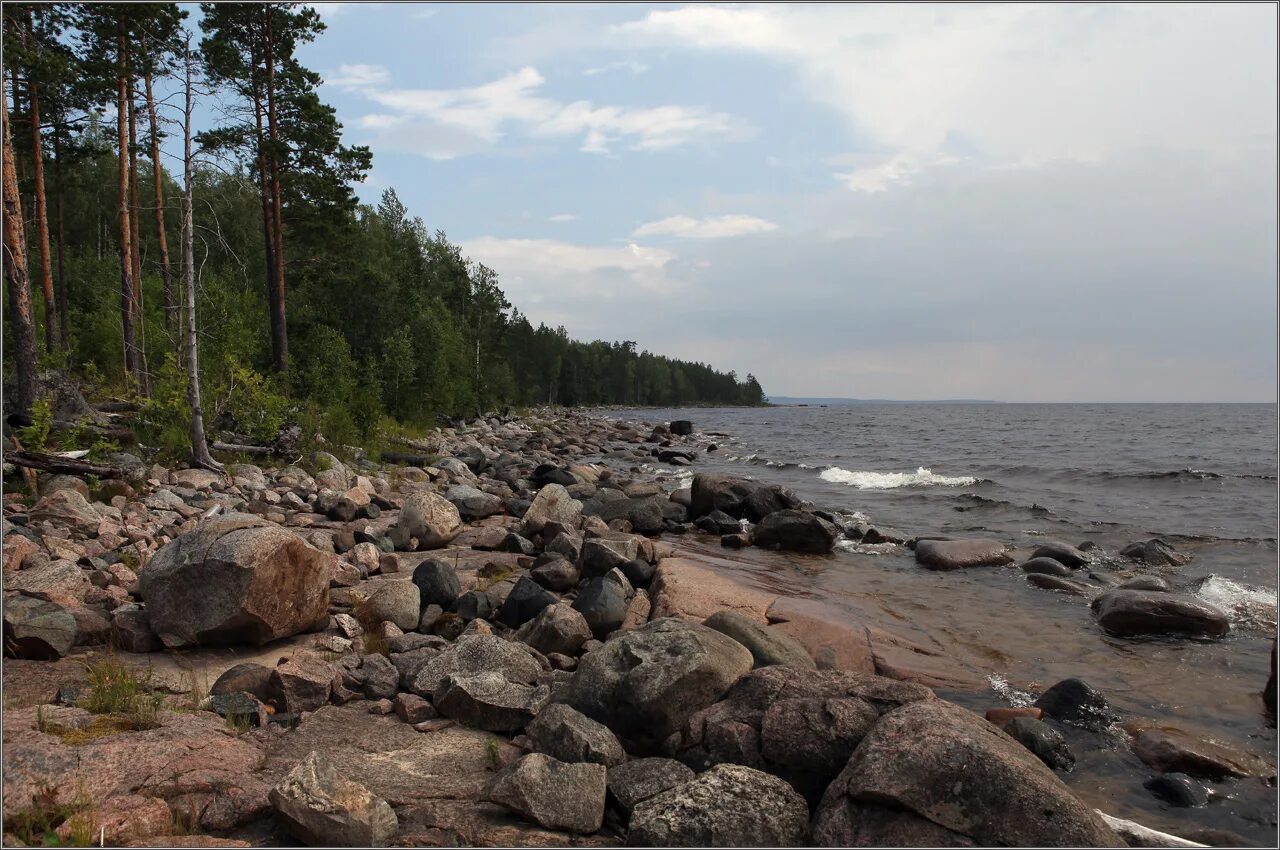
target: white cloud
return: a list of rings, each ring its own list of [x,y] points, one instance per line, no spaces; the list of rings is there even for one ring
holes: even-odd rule
[[[633,231],[632,236],[636,238],[647,236],[663,235],[695,239],[714,239],[740,236],[777,230],[777,224],[751,215],[731,214],[717,217],[698,219],[683,215],[678,215],[642,224]]]
[[[556,214],[548,217],[546,221],[558,223],[574,221],[579,218],[576,214],[562,213],[560,214]]]
[[[386,80],[371,66],[343,66],[346,71],[343,81],[369,79],[369,84],[352,83],[348,86],[399,117],[396,123],[384,116],[362,119],[368,124],[415,123],[414,135],[435,136],[430,127],[471,138],[476,150],[497,143],[513,127],[535,138],[581,138],[580,150],[592,153],[609,153],[620,144],[635,150],[659,151],[703,141],[741,138],[749,129],[727,114],[699,108],[670,105],[647,107],[596,106],[585,100],[565,102],[537,95],[546,80],[534,67],[527,67],[480,86],[456,89],[400,89],[381,87]],[[466,145],[454,145],[454,155],[469,152]],[[437,156],[426,150],[423,155]]]
[[[614,71],[627,71],[634,75],[641,74],[648,70],[649,66],[643,63],[632,60],[624,60],[606,64],[606,65],[589,68],[583,71],[583,76],[593,76]]]
[[[632,243],[622,246],[590,246],[546,239],[508,239],[485,236],[463,242],[461,247],[468,256],[498,271],[502,276],[503,286],[515,303],[563,302],[568,294],[576,300],[610,300],[638,291],[655,294],[670,294],[678,285],[667,273],[668,265],[677,258],[673,252]]]
[[[923,157],[903,153],[889,157],[863,156],[852,158],[857,167],[851,172],[837,172],[834,176],[853,191],[872,193],[884,191],[895,185],[909,184],[914,176],[930,168],[958,163],[960,159],[956,157],[941,156]]]
[[[384,66],[364,64],[341,64],[337,71],[330,74],[325,78],[325,83],[344,89],[361,89],[369,87],[386,85],[390,80],[389,72]]]

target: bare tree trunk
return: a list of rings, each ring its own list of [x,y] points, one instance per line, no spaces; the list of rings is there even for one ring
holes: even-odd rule
[[[282,373],[288,370],[288,341],[287,337],[284,251],[282,217],[282,202],[279,169],[279,155],[274,79],[273,6],[266,3],[267,24],[266,29],[266,53],[268,128],[271,145],[269,158],[271,183],[273,226],[275,240],[275,275],[274,282],[276,293],[272,320],[277,329],[279,344],[273,364],[275,371]]]
[[[61,126],[55,126],[54,138],[55,170],[55,200],[57,271],[56,282],[59,320],[60,342],[64,349],[69,349],[69,318],[67,285],[65,273],[64,251],[65,235],[63,209],[63,166],[60,140],[61,134]]]
[[[267,168],[266,138],[264,134],[263,112],[260,101],[255,97],[254,105],[258,147],[257,166],[263,219],[264,249],[267,288],[273,361],[275,363],[280,347],[279,329],[275,321],[277,290],[275,284],[276,269],[274,228]]]
[[[9,313],[15,339],[16,391],[11,404],[19,411],[29,411],[35,399],[36,369],[36,347],[30,285],[27,270],[24,226],[14,161],[8,104],[5,92],[0,91],[3,110],[3,231],[4,265],[9,285]],[[0,86],[4,76],[0,75]]]
[[[119,196],[118,216],[120,233],[119,252],[121,269],[122,322],[126,373],[139,385],[141,381],[140,357],[135,334],[134,319],[136,315],[132,269],[129,191],[128,186],[129,171],[128,164],[129,149],[127,99],[128,95],[127,72],[125,64],[126,39],[124,22],[122,17],[118,23],[117,138],[119,150],[118,177],[117,181]]]
[[[54,295],[53,280],[43,165],[43,154],[38,84],[29,75],[27,80],[28,110],[32,147],[33,185],[37,239],[41,263],[41,288],[45,312],[45,350],[51,354],[56,350],[58,335],[58,312]],[[28,12],[27,23],[28,35],[32,26],[31,12]]]
[[[136,98],[132,68],[132,52],[130,52],[130,69],[128,77],[128,91],[129,175],[130,221],[132,238],[130,249],[132,268],[133,297],[136,309],[136,328],[138,345],[141,388],[144,394],[149,394],[149,373],[146,354],[145,313],[142,286],[142,271],[140,255],[140,195],[137,165]]]
[[[163,303],[166,326],[172,334],[177,326],[177,309],[174,302],[173,286],[165,224],[163,188],[163,169],[160,157],[159,129],[154,102],[152,73],[149,71],[144,75],[146,103],[151,131],[151,150],[153,165],[155,208],[160,266],[163,283]]]
[[[221,470],[222,466],[210,456],[203,420],[198,362],[198,337],[196,319],[196,298],[194,260],[193,203],[193,164],[191,131],[193,105],[192,60],[188,35],[185,56],[184,146],[184,179],[182,201],[182,222],[181,235],[186,305],[186,337],[188,381],[188,399],[191,410],[190,430],[193,463],[214,470]]]

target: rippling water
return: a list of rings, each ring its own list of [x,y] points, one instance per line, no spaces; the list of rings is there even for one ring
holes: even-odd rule
[[[1085,599],[1031,587],[1016,568],[992,568],[943,573],[920,570],[903,547],[846,544],[828,559],[751,554],[752,569],[864,622],[891,626],[981,672],[991,685],[987,693],[952,695],[974,709],[1018,701],[1067,676],[1080,676],[1102,689],[1127,716],[1167,721],[1275,762],[1276,731],[1264,719],[1258,694],[1266,680],[1276,620],[1277,554],[1277,418],[1275,405],[865,405],[852,406],[610,411],[609,416],[646,422],[688,419],[719,448],[700,457],[696,469],[715,469],[784,484],[821,507],[857,513],[906,533],[996,537],[1026,552],[1045,539],[1097,543],[1105,570],[1117,576],[1154,572],[1230,613],[1233,633],[1221,641],[1114,638],[1097,629]],[[1099,808],[1173,831],[1207,826],[1230,830],[1262,846],[1276,841],[1275,789],[1256,779],[1214,785],[1221,796],[1206,809],[1170,810],[1141,788],[1149,772],[1119,738],[1102,740],[1073,734],[1081,767],[1063,778]],[[1157,535],[1194,558],[1186,567],[1142,569],[1115,554],[1126,544]],[[688,478],[691,471],[654,465],[673,478]]]

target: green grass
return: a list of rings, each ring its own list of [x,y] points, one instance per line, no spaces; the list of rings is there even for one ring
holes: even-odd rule
[[[122,662],[113,653],[109,652],[84,665],[88,676],[87,694],[80,700],[80,706],[93,714],[116,716],[131,729],[145,729],[158,727],[158,715],[163,696],[152,691],[150,684],[152,672],[150,668],[141,674]]]
[[[91,806],[81,793],[71,802],[59,802],[59,790],[56,786],[44,785],[33,796],[29,807],[4,818],[4,830],[28,846],[90,846],[94,838]],[[57,834],[57,828],[70,820],[70,835],[65,840]]]

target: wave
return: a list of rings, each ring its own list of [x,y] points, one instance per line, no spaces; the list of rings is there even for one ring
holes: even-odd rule
[[[925,486],[967,486],[979,483],[982,479],[969,476],[961,476],[949,477],[936,474],[924,467],[920,467],[913,473],[861,471],[852,471],[834,466],[823,470],[818,476],[824,481],[852,486],[858,489],[893,489],[902,487]]]
[[[1195,591],[1197,597],[1226,611],[1234,623],[1258,627],[1273,628],[1276,624],[1277,596],[1274,590],[1242,584],[1215,574],[1210,574],[1201,580]]]
[[[1073,468],[1057,470],[1056,474],[1075,478],[1113,480],[1184,481],[1211,481],[1228,479],[1274,481],[1277,476],[1266,474],[1253,474],[1245,473],[1237,474],[1190,468],[1162,471],[1103,471]],[[1032,467],[1018,467],[1017,471],[1034,472],[1039,471]]]

